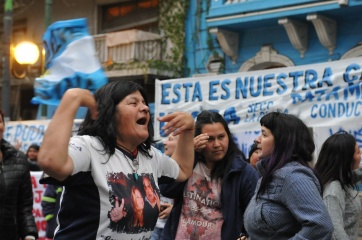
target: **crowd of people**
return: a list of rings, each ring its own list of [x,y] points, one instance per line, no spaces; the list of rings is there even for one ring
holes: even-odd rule
[[[315,146],[313,137],[305,123],[296,116],[278,111],[266,113],[260,120],[261,134],[255,140],[248,153],[243,153],[237,145],[225,119],[218,112],[205,110],[198,114],[195,121],[191,114],[183,112],[174,112],[157,119],[164,123],[162,130],[169,136],[164,143],[163,153],[154,146],[153,129],[145,90],[137,83],[130,81],[114,81],[105,85],[92,94],[88,90],[75,88],[66,91],[44,135],[42,145],[31,145],[25,154],[2,138],[4,127],[4,114],[0,111],[1,178],[0,231],[1,239],[16,239],[31,240],[39,238],[32,210],[33,199],[30,171],[45,171],[41,182],[47,185],[41,204],[48,227],[47,238],[56,239],[232,239],[246,240],[265,239],[358,239],[359,220],[361,205],[356,184],[362,177],[360,168],[361,151],[353,135],[343,131],[333,134],[323,143],[315,165],[313,165]],[[74,118],[79,107],[88,107],[88,112],[76,135],[71,137]]]

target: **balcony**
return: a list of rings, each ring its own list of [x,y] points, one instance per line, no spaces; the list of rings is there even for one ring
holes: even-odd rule
[[[239,32],[248,29],[252,28],[273,27],[278,26],[278,19],[282,18],[291,17],[297,20],[306,20],[306,15],[313,13],[319,13],[330,17],[336,20],[340,17],[345,17],[352,13],[358,11],[356,7],[362,5],[361,0],[282,0],[228,0],[226,1],[212,1],[211,7],[207,16],[207,24],[208,28],[215,28],[217,27]],[[352,8],[348,6],[357,6]]]
[[[107,77],[118,77],[132,77],[149,75],[153,75],[162,78],[170,78],[178,75],[171,69],[174,69],[171,62],[166,62],[166,54],[163,38],[157,34],[134,29],[130,30],[108,33],[104,34],[94,35],[95,45],[96,51],[100,61],[106,72]]]

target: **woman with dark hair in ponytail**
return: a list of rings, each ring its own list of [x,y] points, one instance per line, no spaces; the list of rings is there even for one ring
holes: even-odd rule
[[[257,163],[257,168],[262,176],[258,183],[255,194],[251,201],[244,215],[245,226],[250,240],[259,239],[275,239],[279,240],[288,239],[307,239],[330,240],[333,232],[333,226],[330,218],[322,198],[323,186],[309,165],[313,160],[313,153],[315,149],[314,141],[307,127],[298,117],[280,112],[270,112],[262,117],[260,121],[261,127],[261,134],[257,139],[261,147],[261,153],[260,157],[262,160]]]

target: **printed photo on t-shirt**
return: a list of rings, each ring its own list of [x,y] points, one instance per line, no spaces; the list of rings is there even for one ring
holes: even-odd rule
[[[156,186],[154,179],[153,174],[144,174],[135,176],[135,175],[131,173],[126,175],[122,172],[116,173],[112,172],[107,174],[107,180],[109,191],[109,198],[112,208],[108,213],[108,217],[110,220],[109,228],[118,233],[125,233],[134,234],[144,232],[153,231],[157,220],[160,209],[160,194],[159,190]]]

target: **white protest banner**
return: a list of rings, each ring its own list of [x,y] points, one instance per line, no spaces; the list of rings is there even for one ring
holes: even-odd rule
[[[21,144],[20,150],[26,153],[29,146],[34,143],[41,146],[41,145],[45,131],[50,121],[51,120],[36,120],[32,121],[10,121],[5,123],[5,132],[4,130],[3,138],[9,142],[13,145]],[[75,121],[74,119],[73,134],[79,126],[82,120],[76,119]]]
[[[362,57],[356,58],[301,66],[254,71],[229,74],[208,76],[156,81],[155,92],[155,118],[176,111],[185,111],[190,113],[195,117],[203,110],[211,110],[219,112],[229,124],[230,129],[236,137],[247,138],[248,142],[238,142],[242,150],[247,153],[245,144],[250,145],[254,137],[259,134],[260,126],[259,121],[261,117],[267,113],[278,109],[300,117],[309,127],[314,128],[330,126],[355,129],[361,129],[362,109],[362,83],[361,79],[362,67]],[[163,124],[154,119],[155,137],[159,139],[165,136],[161,129]]]

